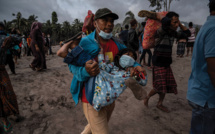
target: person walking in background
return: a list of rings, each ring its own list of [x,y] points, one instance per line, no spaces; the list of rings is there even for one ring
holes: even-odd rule
[[[145,33],[143,33],[145,25],[146,22],[142,22],[141,24],[141,28],[140,26],[138,33],[139,45],[139,51],[138,49],[139,54],[142,54],[143,49],[142,44],[143,34]]]
[[[14,44],[11,48],[7,50],[6,58],[5,63],[6,66],[8,64],[10,69],[13,75],[14,73],[16,76],[15,65],[16,64],[18,64],[17,60],[18,54],[19,56],[20,49],[19,45],[22,41],[22,38],[17,34],[17,30],[15,29],[14,28],[11,32],[10,36],[17,38],[16,42],[13,42]],[[15,59],[15,63],[14,61]]]
[[[140,63],[139,61],[140,65],[143,59],[143,65],[145,65],[147,65],[149,70],[151,70],[152,69],[151,64],[151,62],[152,54],[150,49],[143,49],[142,54],[140,58]],[[141,40],[141,44],[142,46],[142,41],[144,37],[144,28],[146,24],[146,22],[142,22],[141,24],[143,28],[143,30],[139,38],[140,42]],[[148,53],[148,63],[146,64],[145,59],[145,54]]]
[[[195,42],[195,28],[193,28],[193,23],[191,22],[189,22],[189,29],[191,33],[191,35],[192,36],[188,37],[187,48],[187,56],[186,54],[187,58],[189,55],[189,51],[191,51],[191,56],[193,51],[193,46]]]
[[[31,49],[35,58],[34,58],[32,62],[32,63],[28,66],[34,70],[39,71],[40,71],[47,68],[46,66],[46,62],[44,50],[44,41],[41,30],[42,28],[42,24],[39,22],[36,22],[32,23],[30,36],[31,36],[32,39],[31,44]]]
[[[192,71],[189,79],[188,84],[187,98],[189,103],[192,108],[192,116],[190,134],[215,134],[215,0],[210,0],[209,5],[210,12],[210,16],[207,17],[207,20],[198,33],[195,43],[193,53],[191,65],[192,67]]]
[[[23,50],[22,51],[23,55],[21,56],[25,56],[27,53],[27,49],[28,45],[27,47],[27,42],[25,38],[25,35],[23,35],[22,38],[22,48]]]
[[[52,44],[50,34],[47,35],[48,40],[49,52],[50,56],[52,53],[52,47],[51,49]]]
[[[16,76],[15,66],[14,59],[13,61],[13,56],[18,54],[18,50],[20,49],[18,45],[14,45],[13,47],[7,50],[6,58],[5,65],[7,65],[8,64],[10,69],[13,75],[14,73]]]
[[[139,57],[139,52],[138,54],[139,47],[139,43],[138,36],[136,30],[137,26],[137,22],[136,19],[134,19],[130,21],[131,28],[130,29],[128,32],[128,39],[127,37],[128,43],[128,48],[130,48],[134,50],[137,54],[137,57]]]
[[[11,37],[6,37],[6,33],[4,31],[4,27],[3,23],[0,23],[0,56],[1,54],[0,61],[0,118],[5,132],[10,132],[12,129],[12,124],[9,122],[8,117],[11,115],[18,115],[19,113],[19,111],[16,96],[13,90],[13,88],[10,79],[6,70],[5,67],[6,51],[14,45],[16,44],[13,41],[12,43],[12,38],[19,40],[15,37],[9,36]]]
[[[44,41],[44,53],[48,55],[49,45],[49,40],[47,36],[46,37],[45,33],[42,33]]]
[[[181,34],[181,35],[177,41],[178,42],[177,45],[177,57],[178,57],[182,58],[185,52],[185,47],[187,44],[187,40],[188,40],[187,36],[186,36],[183,34]],[[182,32],[184,31],[179,31]]]
[[[17,62],[18,58],[20,58],[21,53],[21,49],[19,45],[22,41],[20,35],[20,31],[18,29],[14,28],[11,30],[10,36],[11,36],[21,39],[19,41],[15,42],[16,44],[16,46],[12,47],[15,49],[10,49],[10,51],[12,54],[14,58],[15,64],[18,64],[18,60]]]
[[[157,108],[165,112],[170,112],[167,107],[163,106],[163,103],[166,93],[172,93],[177,94],[177,85],[170,65],[172,64],[172,48],[174,41],[175,38],[179,38],[182,34],[187,34],[184,36],[190,36],[190,31],[184,26],[180,23],[179,16],[177,13],[173,12],[168,12],[166,16],[165,17],[155,13],[154,12],[144,11],[145,12],[147,16],[146,17],[154,16],[158,17],[156,18],[161,21],[162,25],[156,32],[155,35],[155,46],[152,60],[153,64],[153,89],[149,92],[148,96],[144,99],[144,104],[147,108],[148,106],[148,102],[150,98],[151,97],[158,93],[159,95],[159,100],[157,104]],[[183,32],[184,33],[179,33],[176,31],[179,26]]]
[[[30,34],[27,39],[27,56],[31,56],[32,51],[31,50],[30,43],[31,45],[31,41]]]
[[[123,30],[119,33],[119,37],[123,42],[125,46],[127,46],[128,32],[128,30],[129,26],[127,25],[125,25],[125,30]]]

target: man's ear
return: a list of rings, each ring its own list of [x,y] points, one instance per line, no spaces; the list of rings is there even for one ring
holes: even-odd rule
[[[95,19],[93,22],[94,27],[96,28],[97,27],[96,24],[97,23]]]

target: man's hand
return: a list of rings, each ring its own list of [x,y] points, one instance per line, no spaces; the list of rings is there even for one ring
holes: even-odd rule
[[[210,57],[212,58],[207,58],[206,61],[207,61],[208,69],[207,70],[210,77],[212,83],[215,88],[215,57]]]
[[[91,75],[89,76],[95,76],[99,74],[100,72],[98,63],[92,60],[90,60],[85,63],[85,67],[86,71]]]
[[[68,49],[71,48],[72,50],[75,46],[70,45],[73,44],[73,40],[71,41],[66,43],[57,51],[57,55],[60,57],[65,58],[66,57],[68,53]]]
[[[100,47],[100,51],[99,54],[103,54],[103,49],[104,48]]]
[[[12,42],[12,37],[10,36],[6,38],[5,39],[1,47],[3,48],[6,47],[4,48],[9,48],[9,47]]]
[[[135,71],[134,67],[128,67],[126,70],[126,72],[130,71],[130,77],[131,77],[135,75]]]
[[[182,24],[179,19],[179,27],[182,28],[180,29],[184,31],[188,29],[186,26],[182,25]]]
[[[35,44],[35,48],[38,53],[40,50],[37,44]]]

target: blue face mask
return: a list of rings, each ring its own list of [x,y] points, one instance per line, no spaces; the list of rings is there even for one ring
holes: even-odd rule
[[[103,31],[99,29],[98,24],[97,26],[97,22],[96,24],[97,28],[101,31],[99,32],[99,36],[103,38],[104,39],[109,39],[113,36],[112,33],[106,33]]]
[[[124,68],[131,67],[134,65],[135,61],[133,58],[127,55],[122,55],[119,60],[119,62],[120,66]]]
[[[104,39],[110,39],[112,37],[112,33],[105,33],[104,31],[100,30],[99,35],[101,37]]]

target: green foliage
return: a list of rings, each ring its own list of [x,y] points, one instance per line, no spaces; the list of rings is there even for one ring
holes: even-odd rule
[[[52,24],[56,24],[58,20],[58,17],[56,12],[54,10],[52,13]]]
[[[133,12],[129,11],[128,12],[127,11],[125,15],[128,16],[124,19],[123,24],[123,28],[126,24],[129,25],[131,20],[134,19],[135,19],[135,14],[134,16]]]
[[[12,22],[11,21],[7,21],[5,20],[1,23],[3,23],[5,27],[5,31],[7,32],[11,32],[10,31],[12,28]]]
[[[58,17],[56,12],[54,10],[51,15],[51,20],[47,20],[44,24],[43,22],[42,33],[43,31],[46,35],[50,33],[52,41],[54,44],[58,44],[59,41],[68,39],[75,35],[76,33],[81,31],[82,30],[83,22],[82,22],[78,19],[76,19],[72,22],[71,23],[68,21],[64,21],[62,24],[58,23]],[[26,37],[30,35],[31,26],[33,22],[37,21],[38,16],[33,15],[35,14],[29,16],[27,19],[22,17],[22,15],[19,11],[18,13],[14,13],[11,15],[15,17],[12,21],[8,21],[4,20],[2,22],[5,26],[5,31],[9,33],[12,30],[10,29],[16,28],[20,30],[21,35],[26,35]]]
[[[120,33],[121,31],[121,25],[122,24],[118,23],[114,26],[113,32],[112,30],[113,35],[117,34],[115,33]]]
[[[155,9],[153,10],[157,11],[161,11],[162,8],[164,12],[165,11],[170,11],[170,7],[173,0],[148,0],[150,3],[150,7],[155,7]],[[178,1],[180,0],[176,0],[174,1]]]
[[[48,34],[52,35],[52,26],[50,20],[47,20],[45,24],[44,22],[43,25],[42,31],[47,35]]]

